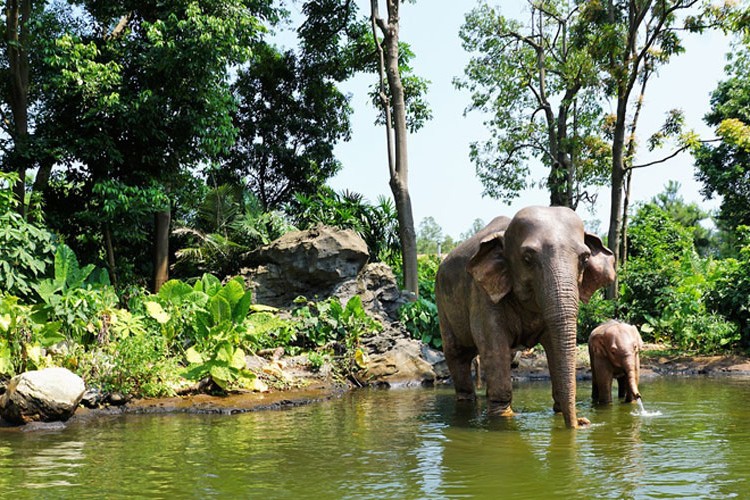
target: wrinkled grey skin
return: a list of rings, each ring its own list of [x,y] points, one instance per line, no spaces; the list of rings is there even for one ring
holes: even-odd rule
[[[613,378],[618,379],[618,398],[625,398],[625,402],[633,402],[641,397],[638,387],[640,372],[640,363],[639,354],[643,347],[643,342],[637,328],[629,324],[612,320],[596,327],[591,333],[588,343],[592,374],[592,398],[595,403],[607,404],[612,402],[612,395],[611,391]]]
[[[550,368],[555,409],[562,412],[568,428],[586,424],[588,420],[576,417],[575,396],[576,326],[579,300],[588,301],[594,291],[613,282],[615,276],[614,257],[597,236],[585,233],[582,221],[572,210],[562,207],[528,207],[518,212],[513,219],[498,217],[477,234],[454,249],[440,265],[436,280],[436,296],[444,351],[458,399],[475,399],[475,390],[471,374],[471,361],[478,353],[481,357],[490,409],[493,413],[512,414],[511,358],[513,349],[541,343],[545,350]]]

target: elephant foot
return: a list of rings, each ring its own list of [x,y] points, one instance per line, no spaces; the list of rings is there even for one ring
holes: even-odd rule
[[[591,425],[591,424],[590,420],[585,417],[578,417],[577,419],[577,423],[579,427],[587,427]]]
[[[490,404],[488,411],[489,414],[494,416],[509,417],[515,416],[511,406],[495,405]]]

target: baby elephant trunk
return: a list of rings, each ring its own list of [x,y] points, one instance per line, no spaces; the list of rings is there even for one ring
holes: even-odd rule
[[[627,373],[627,382],[628,388],[626,396],[626,402],[630,402],[635,401],[641,399],[641,395],[639,391],[638,385],[639,381],[639,361],[636,354],[635,356],[634,365]]]

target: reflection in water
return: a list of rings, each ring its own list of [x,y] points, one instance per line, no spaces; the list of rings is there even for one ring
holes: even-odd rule
[[[693,378],[655,380],[644,384],[651,411],[663,412],[660,418],[633,415],[633,404],[594,406],[580,397],[579,412],[593,420],[590,429],[566,430],[561,416],[552,414],[548,383],[521,384],[513,390],[517,415],[511,418],[488,416],[485,402],[457,403],[450,388],[357,391],[338,400],[285,411],[268,411],[236,416],[176,415],[112,417],[68,426],[55,432],[3,432],[0,441],[0,488],[6,498],[85,498],[145,496],[203,498],[218,496],[232,498],[496,498],[507,492],[514,498],[573,497],[587,498],[740,497],[749,489],[746,471],[750,463],[750,380]],[[584,383],[578,394],[588,393]]]

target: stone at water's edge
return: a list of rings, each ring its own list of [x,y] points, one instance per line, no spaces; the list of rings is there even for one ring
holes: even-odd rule
[[[432,384],[437,377],[432,365],[422,358],[421,343],[413,339],[399,338],[391,348],[384,352],[370,355],[365,369],[357,374],[359,381],[362,385],[385,385],[392,386],[420,384]]]
[[[85,391],[84,381],[78,376],[64,368],[47,368],[40,370],[26,372],[12,378],[5,393],[0,399],[0,416],[9,423],[22,424],[37,421],[49,422],[56,421],[65,421],[73,415]]]

